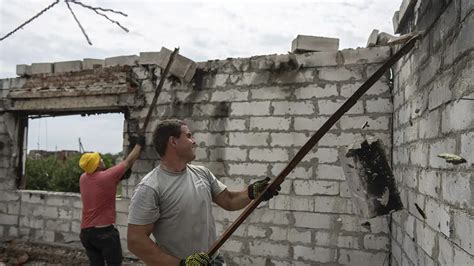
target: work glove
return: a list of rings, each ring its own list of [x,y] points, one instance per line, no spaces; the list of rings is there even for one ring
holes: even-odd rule
[[[195,253],[180,261],[180,266],[205,266],[210,265],[210,259],[208,255],[208,254],[202,252],[200,253]]]
[[[137,144],[141,146],[142,147],[144,147],[146,142],[145,135],[140,133],[133,133],[129,135],[129,142],[132,147]]]
[[[267,177],[264,179],[260,180],[253,183],[248,186],[248,197],[253,200],[254,199],[258,197],[265,189],[268,185],[268,184],[271,178]],[[267,190],[263,197],[263,201],[267,201],[273,197],[274,196],[278,195],[281,188],[279,184],[273,191]]]

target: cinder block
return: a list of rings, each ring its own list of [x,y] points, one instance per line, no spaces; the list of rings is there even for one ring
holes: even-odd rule
[[[101,68],[105,67],[105,60],[99,59],[84,58],[83,61],[82,65],[84,70],[91,69]]]
[[[229,169],[228,173],[229,175],[248,176],[253,176],[251,177],[260,176],[265,176],[267,175],[267,171],[268,165],[265,163],[229,163],[228,165]]]
[[[56,73],[60,73],[76,71],[81,71],[82,69],[82,61],[66,61],[62,62],[55,62],[54,65],[54,72]]]
[[[319,247],[308,247],[297,245],[293,247],[294,252],[293,257],[293,259],[297,260],[301,260],[301,259],[315,262],[322,263],[334,262],[336,259],[336,250],[333,250],[329,248]]]
[[[398,32],[399,24],[399,11],[395,11],[397,12],[394,12],[394,14],[392,18],[392,21],[394,33],[400,33]]]
[[[332,67],[325,67],[320,69],[319,76],[320,80],[335,81],[343,81],[353,79],[357,80],[361,80],[362,79],[362,75],[360,71],[349,69],[347,69],[343,67],[336,68]]]
[[[282,99],[287,99],[291,94],[291,90],[285,87],[278,87],[274,86],[276,87],[267,87],[252,89],[251,92],[251,99],[267,99],[271,100]]]
[[[159,60],[160,57],[159,52],[140,52],[139,59],[139,64],[141,65],[145,65],[158,64]]]
[[[249,159],[255,161],[259,161],[276,162],[281,161],[285,162],[288,161],[288,154],[287,150],[279,148],[270,148],[272,149],[264,148],[254,148],[249,151]]]
[[[337,51],[339,47],[339,38],[333,38],[313,36],[303,35],[298,35],[292,42],[291,52],[296,53],[312,52],[333,51]]]
[[[369,36],[366,47],[371,47],[376,45],[377,44],[377,40],[379,31],[380,30],[374,29]]]
[[[275,117],[250,117],[250,129],[253,130],[288,130],[290,126],[291,120],[291,118]]]
[[[30,76],[32,74],[31,70],[31,66],[29,65],[23,64],[19,64],[21,65],[16,65],[16,74],[19,76]]]
[[[262,102],[239,102],[231,103],[231,116],[251,115],[255,116],[256,115],[270,115],[270,103],[269,101],[266,101]]]
[[[125,66],[123,65],[131,66],[135,66],[137,63],[139,58],[135,55],[130,55],[126,56],[121,56],[106,58],[105,61],[105,67],[108,67],[118,65]]]
[[[170,73],[178,78],[182,79],[186,82],[190,81],[194,75],[197,67],[197,64],[193,61],[179,54],[175,58],[173,63],[170,69]],[[165,69],[171,55],[172,51],[164,47],[162,47],[158,57],[158,62],[156,63],[160,68]]]
[[[287,115],[285,114],[302,115],[308,114],[310,115],[315,113],[315,107],[312,101],[292,102],[285,101],[283,102],[274,102],[272,103],[273,111],[274,115]]]
[[[53,64],[51,63],[32,63],[31,66],[31,73],[32,75],[39,74],[48,74],[53,73]]]

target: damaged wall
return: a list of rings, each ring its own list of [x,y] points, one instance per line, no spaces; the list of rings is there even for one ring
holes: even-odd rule
[[[425,30],[425,35],[413,52],[399,61],[394,71],[393,168],[406,210],[393,214],[392,233],[392,265],[473,265],[474,261],[474,166],[474,30],[474,2],[469,0],[442,1],[438,0],[424,0],[422,1],[403,1],[401,9],[394,17],[396,32],[403,33]],[[467,162],[460,164],[452,164],[437,156],[443,152],[462,156]]]
[[[257,178],[274,177],[318,128],[390,55],[390,47],[371,48],[290,55],[275,55],[211,61],[199,63],[193,80],[189,83],[181,83],[175,78],[167,79],[147,133],[147,146],[134,166],[131,178],[122,182],[124,199],[117,201],[117,223],[125,250],[127,205],[134,187],[145,174],[158,164],[157,157],[151,146],[151,132],[155,125],[164,118],[174,117],[186,119],[198,143],[196,163],[206,165],[230,188],[241,188]],[[378,136],[390,149],[392,104],[388,78],[384,77],[371,88],[355,107],[338,122],[283,183],[280,195],[256,210],[234,235],[222,248],[229,265],[263,265],[267,263],[308,265],[315,263],[365,264],[368,260],[380,265],[387,258],[389,247],[388,226],[385,218],[370,219],[370,226],[361,227],[364,222],[355,215],[349,193],[337,155],[337,148],[366,136]],[[128,56],[96,61],[98,65],[91,70],[86,60],[82,61],[82,70],[74,68],[78,61],[72,61],[67,72],[58,72],[57,63],[30,77],[2,80],[2,116],[42,112],[121,111],[126,113],[124,139],[142,123],[147,113],[160,72],[153,63],[154,53],[142,53],[140,57]],[[14,165],[7,163],[16,144],[10,143],[2,125],[2,141],[7,143],[2,150],[0,212],[2,237],[16,237],[32,241],[42,241],[80,245],[78,236],[81,210],[80,197],[76,194],[16,190]],[[111,62],[132,67],[115,90],[97,80],[85,86],[66,78],[69,84],[58,86],[55,82],[63,75],[96,77],[110,66]],[[215,213],[219,234],[237,217],[239,212],[229,213],[215,207]],[[104,101],[88,107],[83,97],[93,97]],[[20,67],[23,74],[33,73],[33,65]],[[39,80],[31,86],[24,87],[25,82],[35,78]],[[71,102],[75,102],[70,111],[64,106]],[[365,122],[370,126],[361,130]],[[40,86],[39,79],[47,82]],[[117,72],[126,71],[118,67]]]

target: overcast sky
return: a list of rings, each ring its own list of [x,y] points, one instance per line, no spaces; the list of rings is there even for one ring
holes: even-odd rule
[[[80,0],[85,4],[96,7],[109,8],[126,13],[128,17],[105,13],[131,31],[126,33],[116,25],[91,11],[75,4],[71,6],[93,44],[88,44],[65,3],[61,2],[0,43],[0,78],[15,77],[16,65],[43,62],[53,62],[94,58],[102,59],[114,56],[138,54],[147,51],[159,51],[162,46],[172,49],[179,46],[181,54],[195,61],[201,61],[271,54],[286,54],[291,48],[291,42],[299,34],[340,38],[339,49],[365,47],[369,35],[374,28],[393,34],[392,19],[394,12],[399,9],[402,0],[289,0],[285,1],[271,0],[172,1],[156,0]],[[36,119],[30,123],[29,138],[29,149],[78,149],[78,138],[80,137],[86,149],[114,153],[122,150],[123,114],[97,116]],[[2,37],[49,5],[54,0],[0,0],[0,36]]]

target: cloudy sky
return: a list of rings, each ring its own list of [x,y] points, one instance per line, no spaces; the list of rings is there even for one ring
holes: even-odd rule
[[[174,1],[156,0],[79,0],[85,4],[96,7],[109,8],[126,13],[127,17],[116,14],[105,13],[131,31],[128,33],[92,11],[78,5],[70,4],[93,44],[89,45],[63,0],[12,35],[0,42],[0,78],[15,77],[16,64],[29,64],[39,62],[53,62],[93,58],[102,59],[113,56],[138,54],[147,51],[159,51],[162,46],[170,48],[179,47],[181,54],[195,61],[270,54],[286,54],[291,48],[291,41],[299,34],[340,38],[340,49],[365,47],[369,35],[374,28],[393,34],[392,19],[393,13],[400,8],[401,0],[243,0]],[[85,117],[68,117],[30,120],[29,135],[29,149],[78,149],[78,138],[82,139],[85,149],[116,153],[122,149],[122,138],[123,116],[117,114]],[[4,36],[55,1],[51,0],[0,0],[0,37]]]

